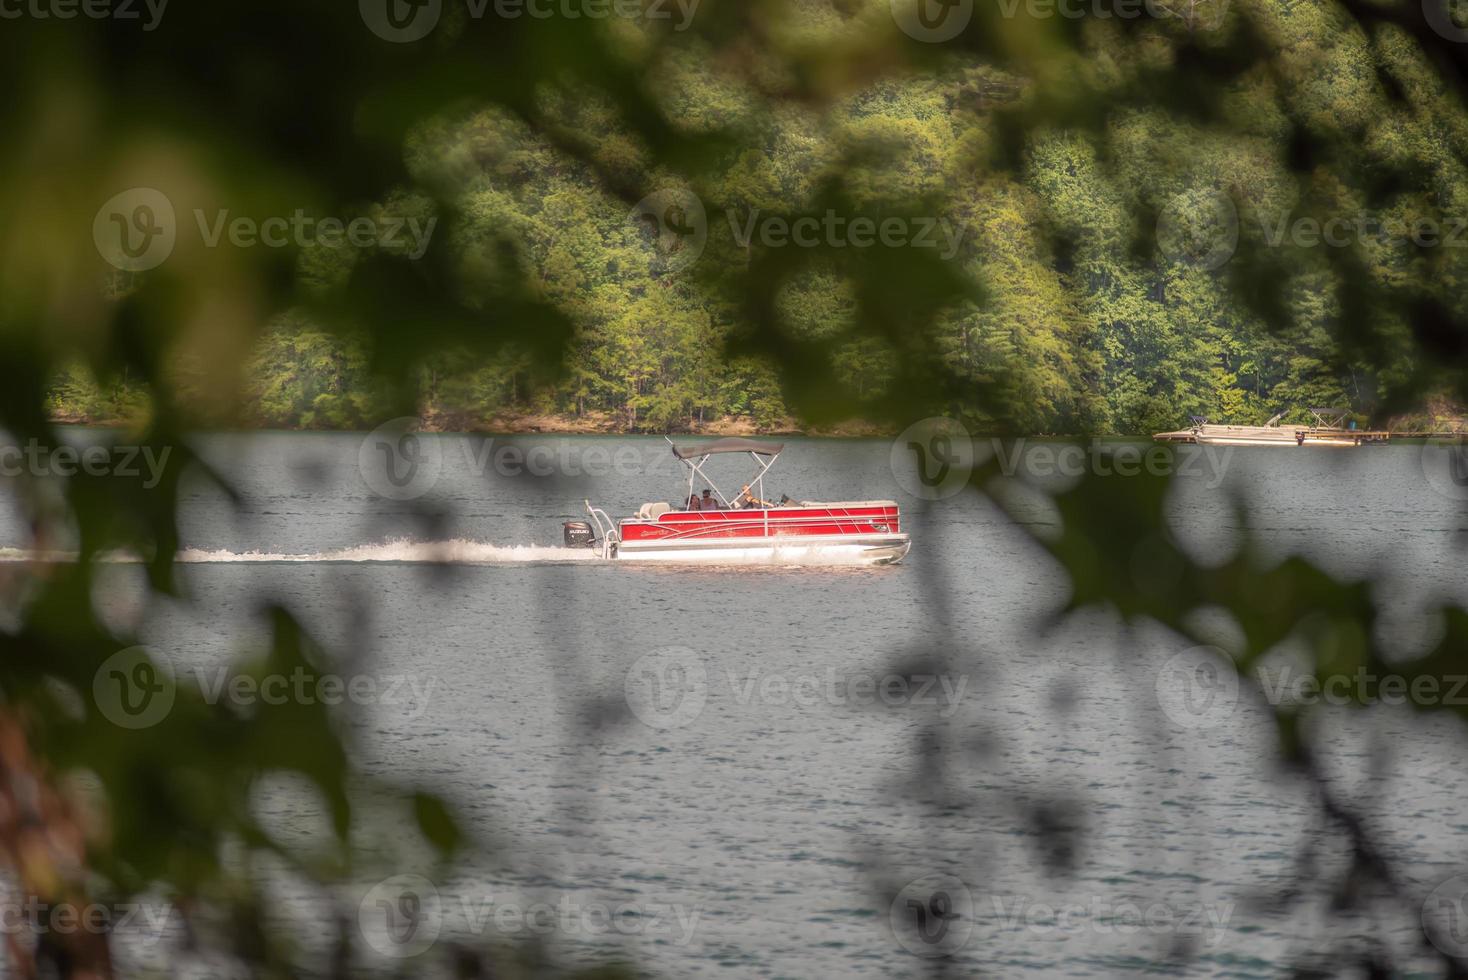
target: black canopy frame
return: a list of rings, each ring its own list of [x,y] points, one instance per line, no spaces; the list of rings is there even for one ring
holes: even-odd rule
[[[726,437],[702,445],[682,447],[673,444],[669,438],[674,455],[683,460],[706,457],[712,455],[730,453],[746,453],[774,457],[783,451],[784,445],[764,443],[738,437]]]

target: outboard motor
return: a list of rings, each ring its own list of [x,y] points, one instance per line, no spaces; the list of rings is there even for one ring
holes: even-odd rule
[[[593,547],[595,543],[595,535],[589,522],[583,521],[568,521],[563,524],[564,545],[569,548],[582,547]]]

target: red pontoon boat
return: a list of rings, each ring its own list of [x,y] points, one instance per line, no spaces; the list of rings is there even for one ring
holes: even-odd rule
[[[603,510],[585,502],[592,522],[570,522],[564,526],[566,544],[595,546],[604,558],[733,564],[746,562],[889,564],[899,562],[910,549],[909,535],[901,531],[898,505],[890,500],[824,503],[784,500],[774,505],[763,500],[763,479],[784,447],[737,438],[725,438],[701,445],[682,447],[670,444],[674,455],[689,467],[686,502],[698,494],[700,479],[710,492],[710,508],[680,509],[666,503],[644,503],[635,516],[614,522]],[[757,473],[731,501],[704,472],[703,465],[714,455],[748,453],[758,467]]]

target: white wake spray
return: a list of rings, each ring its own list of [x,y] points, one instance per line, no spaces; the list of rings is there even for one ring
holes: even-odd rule
[[[595,560],[598,554],[590,548],[571,548],[529,545],[498,545],[461,539],[433,542],[419,542],[403,538],[386,542],[361,545],[337,550],[307,553],[182,549],[175,555],[175,562],[185,564],[274,563],[370,563],[505,564],[539,562],[561,562]],[[21,563],[62,563],[76,561],[77,552],[31,551],[13,548],[0,548],[0,562]],[[99,557],[102,562],[136,563],[142,560],[137,554],[113,551]]]

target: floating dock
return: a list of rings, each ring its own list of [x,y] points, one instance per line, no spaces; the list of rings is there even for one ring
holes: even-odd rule
[[[1213,442],[1205,436],[1203,442],[1207,444],[1281,446],[1332,446],[1336,447],[1386,443],[1393,437],[1391,432],[1379,430],[1343,430],[1281,427],[1283,431],[1292,434],[1293,438],[1280,438],[1268,440]],[[1153,441],[1183,444],[1195,444],[1199,442],[1196,430],[1187,429],[1178,431],[1154,433]]]
[[[1153,434],[1153,440],[1161,442],[1231,446],[1256,446],[1283,447],[1295,446],[1344,447],[1387,443],[1391,437],[1390,431],[1357,429],[1345,425],[1348,415],[1345,409],[1309,409],[1315,422],[1302,425],[1280,425],[1282,413],[1276,415],[1263,425],[1229,425],[1212,423],[1205,416],[1191,416],[1192,425],[1187,429]]]

